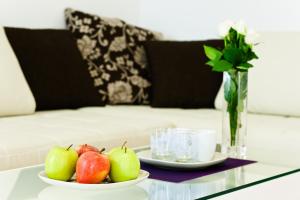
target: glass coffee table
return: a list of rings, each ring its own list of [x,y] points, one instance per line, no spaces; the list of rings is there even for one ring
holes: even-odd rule
[[[276,166],[259,163],[255,163],[241,167],[191,180],[179,183],[173,183],[155,180],[151,179],[147,179],[135,186],[116,190],[102,191],[85,191],[68,189],[47,185],[38,178],[38,173],[43,170],[43,165],[41,165],[5,171],[0,172],[0,200],[7,200],[88,200],[135,200],[179,200],[202,199],[212,199],[216,197],[245,188],[251,187],[260,183],[273,180],[300,171],[296,169]]]

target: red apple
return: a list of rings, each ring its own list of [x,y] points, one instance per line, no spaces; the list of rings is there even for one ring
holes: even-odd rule
[[[86,144],[85,144],[78,146],[76,149],[76,150],[78,154],[78,156],[79,156],[86,152],[90,151],[99,152],[99,149],[93,146]]]
[[[78,183],[91,184],[95,184],[100,183],[108,176],[110,169],[110,164],[108,156],[100,153],[103,151],[99,152],[89,151],[87,152],[86,152],[80,156],[77,162],[76,169],[76,179]]]

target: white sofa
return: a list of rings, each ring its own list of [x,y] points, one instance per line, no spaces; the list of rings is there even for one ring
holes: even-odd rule
[[[164,127],[213,128],[217,130],[220,142],[221,135],[222,115],[219,110],[211,109],[195,109],[191,110],[175,109],[155,109],[148,106],[107,106],[103,107],[83,108],[76,110],[62,110],[42,112],[37,112],[32,115],[0,118],[0,170],[3,170],[42,163],[47,152],[53,145],[63,145],[89,143],[96,146],[109,148],[119,145],[126,140],[133,147],[149,144],[149,135],[155,128]],[[289,33],[270,33],[263,33],[262,41],[257,50],[260,60],[255,63],[255,68],[251,69],[249,81],[249,109],[250,113],[248,119],[248,158],[271,164],[300,167],[300,159],[297,155],[300,150],[300,81],[299,77],[300,69],[297,59],[300,51],[300,33],[293,32]],[[216,108],[221,108],[222,91],[220,91],[216,102]]]

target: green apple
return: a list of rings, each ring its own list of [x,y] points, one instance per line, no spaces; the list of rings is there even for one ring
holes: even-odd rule
[[[46,158],[45,165],[45,170],[46,174],[49,178],[57,180],[66,181],[70,179],[73,175],[75,171],[76,167],[76,163],[78,158],[78,154],[75,150],[71,148],[72,145],[67,148],[57,146],[52,148],[49,152]]]
[[[111,166],[110,175],[110,179],[114,182],[119,182],[131,180],[135,179],[139,176],[140,168],[140,162],[137,156],[133,150],[129,148],[125,147],[125,142],[122,147],[118,147],[111,150],[108,155]]]

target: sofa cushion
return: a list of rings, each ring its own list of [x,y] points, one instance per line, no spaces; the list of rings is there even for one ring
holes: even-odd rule
[[[15,28],[5,28],[6,33],[11,44],[19,61],[26,78],[35,98],[37,106],[37,110],[46,110],[57,109],[76,108],[86,106],[100,106],[104,104],[96,90],[93,86],[92,80],[90,79],[86,64],[83,60],[78,50],[74,39],[70,33],[66,30],[27,29]]]
[[[213,72],[209,66],[205,64],[207,60],[204,52],[203,45],[208,45],[216,47],[223,47],[223,41],[219,40],[208,40],[206,41],[191,41],[187,42],[179,41],[151,41],[146,43],[146,50],[148,59],[152,85],[151,94],[151,107],[168,107],[191,108],[214,108],[214,101],[222,81],[222,74]]]
[[[143,44],[145,41],[152,40],[156,38],[154,33],[150,31],[134,26],[128,24],[120,19],[106,18],[93,15],[70,9],[66,9],[65,13],[67,25],[69,29],[77,40],[78,47],[83,57],[88,64],[91,78],[94,82],[94,85],[102,96],[102,100],[112,104],[149,104],[149,90],[150,84],[146,65],[145,54]]]
[[[176,127],[208,129],[209,128],[217,130],[218,135],[217,142],[221,143],[222,121],[222,113],[214,109],[192,109],[188,110],[180,109],[171,109],[151,108],[148,106],[108,106],[106,107],[94,107],[82,108],[78,110],[72,110],[50,111],[38,112],[33,115],[8,118],[0,118],[1,133],[0,148],[0,170],[8,169],[36,164],[43,163],[46,155],[50,148],[54,145],[64,145],[89,143],[98,147],[106,147],[108,150],[127,141],[130,147],[135,147],[149,144],[149,136],[156,128],[165,127]],[[271,164],[291,166],[300,166],[300,158],[297,156],[299,151],[299,142],[300,118],[250,114],[248,117],[248,134],[247,138],[248,158]]]
[[[20,66],[11,46],[4,31],[3,27],[0,27],[0,95],[1,93],[0,102],[0,117],[3,116],[29,114],[33,113],[35,110],[35,101],[31,91],[26,81]]]
[[[172,121],[153,118],[146,118],[135,115],[127,116],[105,113],[99,113],[90,111],[72,110],[61,110],[59,111],[39,111],[32,115],[9,118],[0,118],[1,135],[0,146],[0,170],[8,169],[38,164],[44,162],[46,154],[54,145],[67,146],[71,144],[78,145],[88,143],[100,148],[105,147],[108,151],[113,147],[120,146],[124,141],[128,141],[128,146],[133,147],[147,145],[149,142],[149,134],[154,131],[156,127],[174,127]],[[91,109],[99,109],[100,107]]]
[[[249,74],[248,103],[248,108],[250,112],[257,113],[262,113],[282,115],[293,116],[300,116],[300,80],[299,76],[300,72],[300,65],[297,61],[300,50],[300,32],[261,32],[261,41],[259,45],[255,47],[255,50],[260,59],[253,61],[254,68],[250,69]],[[221,109],[222,102],[223,90],[220,91],[216,100],[216,107]]]

